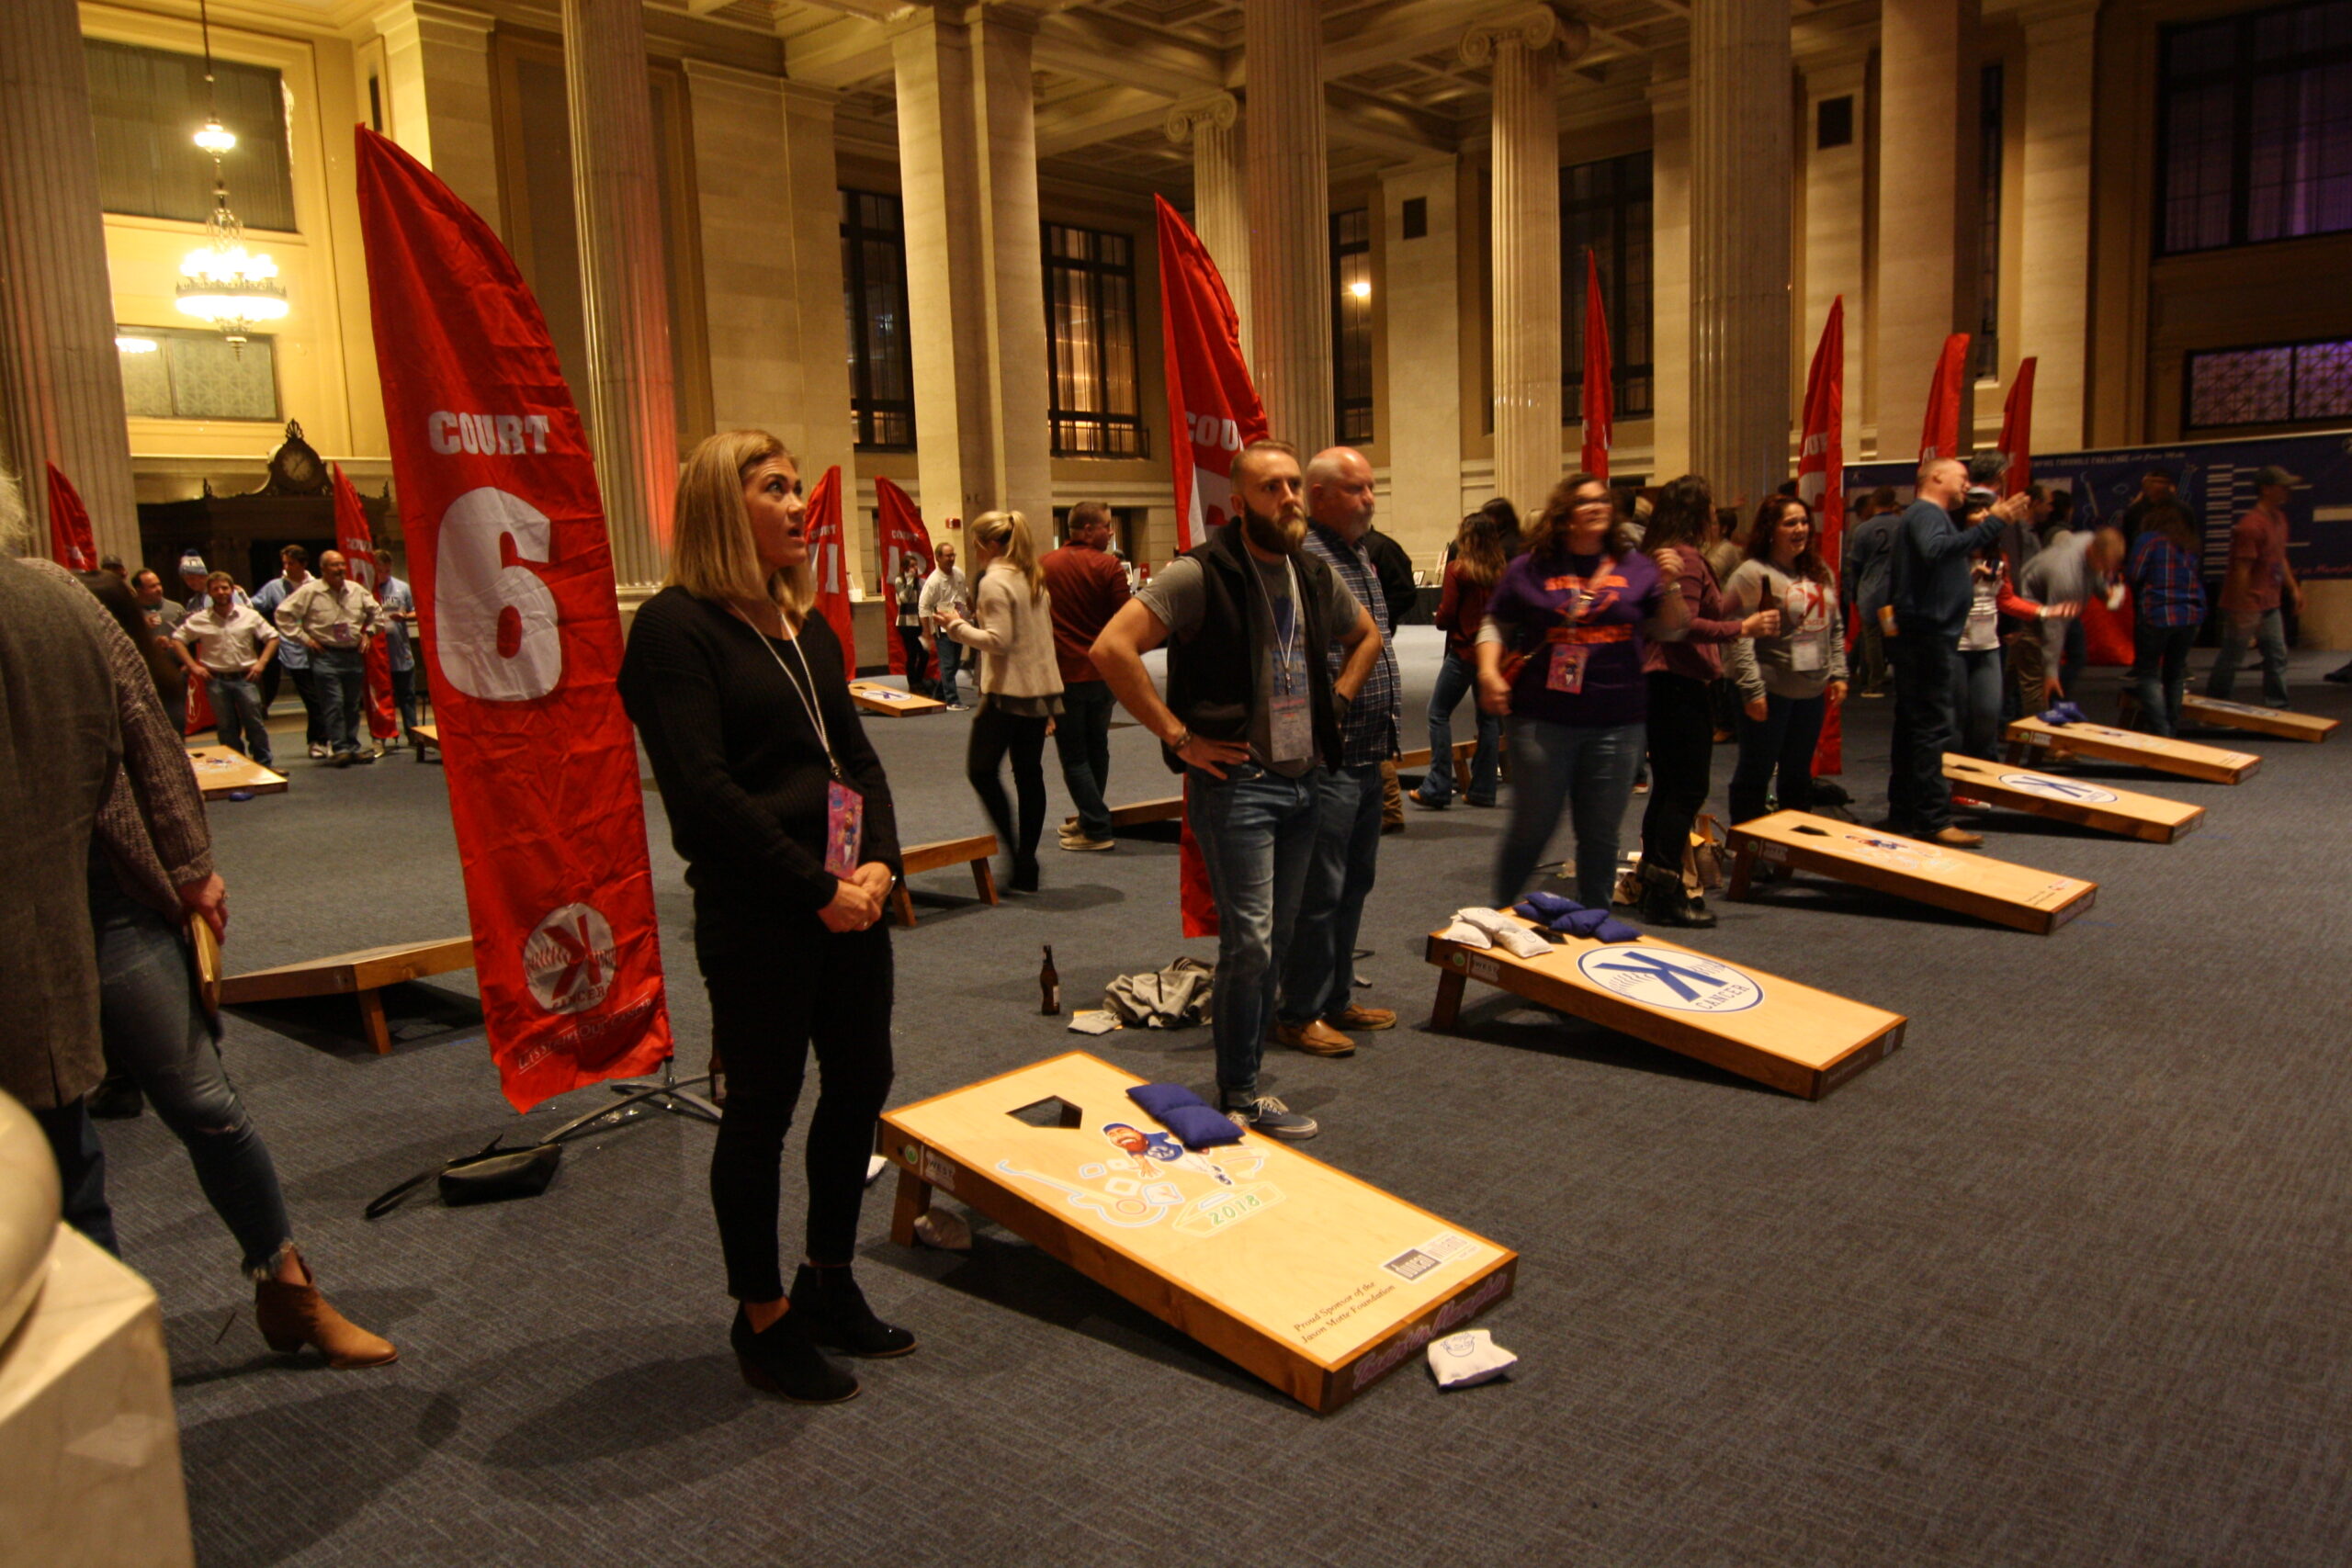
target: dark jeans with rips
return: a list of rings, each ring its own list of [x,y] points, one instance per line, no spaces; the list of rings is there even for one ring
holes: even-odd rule
[[[2181,706],[2187,682],[2188,660],[2198,629],[2196,625],[2167,628],[2140,622],[2134,627],[2135,657],[2130,675],[2138,705],[2138,728],[2165,738],[2176,737],[2181,719]]]
[[[1710,794],[1714,710],[1710,683],[1666,671],[1648,673],[1647,747],[1652,768],[1652,792],[1643,818],[1643,867],[1680,874],[1693,826]]]
[[[971,726],[967,742],[967,777],[993,825],[1001,849],[1011,856],[1016,878],[1035,874],[1037,847],[1043,831],[1046,799],[1042,758],[1049,720],[1006,713],[992,699],[984,697]],[[1006,798],[1001,769],[1010,756],[1018,802],[1017,831],[1012,805]]]
[[[1889,814],[1895,832],[1924,838],[1951,826],[1951,793],[1942,771],[1944,754],[1954,747],[1957,721],[1953,688],[1956,662],[1944,637],[1906,633],[1888,640],[1896,705],[1890,758]]]
[[[1364,905],[1374,884],[1384,815],[1384,767],[1376,762],[1319,770],[1315,841],[1291,944],[1283,964],[1277,1018],[1281,1023],[1303,1026],[1319,1018],[1336,1021],[1352,1002],[1355,948]]]
[[[1801,698],[1767,694],[1767,717],[1758,721],[1743,711],[1739,717],[1737,759],[1729,786],[1730,821],[1736,825],[1767,814],[1769,800],[1776,799],[1779,810],[1809,811],[1812,798],[1813,760],[1827,711],[1826,695]]]
[[[1105,681],[1067,682],[1063,694],[1063,711],[1055,727],[1054,738],[1066,789],[1077,809],[1080,833],[1091,840],[1109,840],[1114,833],[1105,795],[1109,768],[1109,731],[1116,703]]]
[[[805,1256],[815,1264],[852,1263],[876,1123],[892,1084],[893,960],[887,920],[863,931],[831,933],[812,913],[741,910],[701,897],[696,904],[695,951],[711,1004],[711,1047],[723,1064],[726,1094],[710,1168],[711,1191],[731,1296],[745,1302],[770,1302],[786,1295],[778,1235],[782,1148],[800,1095],[812,1046],[820,1080],[805,1153],[808,1197]]]
[[[105,1190],[105,1156],[85,1100],[78,1098],[64,1106],[29,1111],[49,1144],[58,1170],[62,1191],[62,1219],[106,1252],[119,1258],[119,1248]]]
[[[1255,1094],[1265,1032],[1274,1017],[1278,979],[1292,942],[1319,823],[1320,769],[1294,779],[1270,773],[1253,761],[1228,765],[1221,781],[1197,768],[1187,770],[1188,819],[1206,869],[1219,915],[1218,951],[1210,1007],[1220,1098],[1229,1103]]]

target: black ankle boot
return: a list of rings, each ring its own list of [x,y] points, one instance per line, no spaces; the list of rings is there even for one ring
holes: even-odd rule
[[[1645,868],[1642,874],[1642,896],[1639,910],[1640,919],[1648,925],[1690,929],[1710,929],[1716,924],[1715,917],[1710,912],[1693,907],[1687,895],[1679,870],[1661,876]]]
[[[814,1344],[865,1359],[889,1358],[910,1353],[918,1344],[911,1332],[883,1323],[870,1309],[848,1266],[820,1269],[803,1264],[797,1271],[790,1292],[791,1316],[800,1318],[805,1331]]]
[[[740,1306],[729,1335],[744,1379],[752,1386],[797,1403],[818,1404],[841,1403],[855,1396],[861,1390],[856,1379],[826,1358],[812,1341],[798,1312],[790,1310],[763,1331],[752,1331],[747,1313]]]

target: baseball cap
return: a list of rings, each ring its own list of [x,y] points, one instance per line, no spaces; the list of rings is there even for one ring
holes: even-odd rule
[[[2261,467],[2256,472],[2256,481],[2258,486],[2273,486],[2290,487],[2301,484],[2303,480],[2281,466],[2273,464]]]
[[[177,570],[184,576],[207,574],[208,569],[204,558],[197,550],[189,549],[180,558]]]

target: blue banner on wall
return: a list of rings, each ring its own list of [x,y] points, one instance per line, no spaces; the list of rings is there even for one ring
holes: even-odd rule
[[[2179,498],[2202,525],[2206,575],[2219,580],[2225,572],[2231,527],[2256,502],[2255,474],[2264,465],[2282,466],[2299,478],[2289,502],[2290,563],[2299,577],[2310,580],[2352,579],[2352,432],[2333,433],[2032,456],[2032,476],[2038,483],[2074,491],[2075,520],[2084,526],[2114,520],[2140,495],[2142,477],[2154,466],[2175,472]],[[1859,493],[1881,486],[1893,486],[1907,501],[1916,472],[1916,462],[1856,465],[1847,470],[1849,505]]]

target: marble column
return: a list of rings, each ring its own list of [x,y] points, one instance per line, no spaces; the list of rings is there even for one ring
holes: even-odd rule
[[[1273,437],[1295,444],[1305,457],[1332,443],[1336,434],[1329,206],[1319,7],[1290,0],[1244,0],[1244,36],[1250,111],[1247,148],[1251,370]]]
[[[2034,417],[2035,446],[2045,451],[2076,450],[2085,445],[2091,275],[2085,216],[2091,209],[2094,84],[2097,0],[2057,0],[2019,11],[2026,36],[2020,253],[2025,259],[2018,278],[2019,355],[2037,355]]]
[[[1458,261],[1461,159],[1445,156],[1383,172],[1378,204],[1384,229],[1380,309],[1389,327],[1381,336],[1386,360],[1387,400],[1379,434],[1385,444],[1390,491],[1379,516],[1380,526],[1402,544],[1419,569],[1439,561],[1464,513],[1461,347],[1462,275]],[[1408,239],[1404,215],[1408,202],[1419,202],[1420,234]]]
[[[1944,341],[1952,332],[1975,330],[1981,195],[1978,175],[1978,0],[1885,0],[1882,6],[1879,119],[1877,297],[1873,303],[1876,358],[1871,368],[1877,455],[1886,461],[1916,457],[1934,368]],[[1970,440],[1974,420],[1964,405],[1959,421],[1964,445]],[[2072,245],[2080,247],[2082,221],[2078,219]]]
[[[1789,0],[1702,1],[1691,13],[1690,421],[1693,470],[1712,480],[1719,505],[1750,505],[1772,491],[1791,473],[1791,209],[1793,193]]]
[[[1657,64],[1648,95],[1652,118],[1653,174],[1653,437],[1649,472],[1657,482],[1690,471],[1690,100],[1687,59],[1667,59]]]
[[[662,209],[640,0],[563,0],[564,47],[592,408],[589,418],[617,583],[625,606],[651,594],[665,574],[679,457]]]
[[[490,14],[433,0],[401,0],[371,18],[386,50],[387,131],[503,236],[505,231],[499,183],[495,109],[490,42],[496,21]]]
[[[1864,144],[1867,62],[1860,57],[1810,62],[1804,73],[1804,116],[1800,133],[1807,139],[1804,163],[1804,303],[1792,361],[1792,391],[1801,412],[1804,374],[1834,299],[1844,298],[1847,352],[1843,388],[1843,450],[1853,459],[1860,457],[1863,400],[1868,389],[1866,355],[1868,298],[1865,287],[1864,215],[1867,202]],[[1853,137],[1844,147],[1821,149],[1815,130],[1823,103],[1843,97],[1852,100]]]
[[[1460,47],[1465,64],[1492,67],[1492,152],[1491,220],[1495,490],[1529,516],[1539,511],[1564,473],[1562,286],[1559,228],[1559,145],[1555,73],[1562,57],[1582,52],[1582,25],[1563,23],[1547,6],[1522,6],[1472,24]]]
[[[47,555],[46,463],[53,463],[71,479],[88,510],[97,549],[136,564],[141,553],[96,170],[96,158],[77,10],[72,0],[12,0],[0,6],[0,408],[6,408],[6,458],[21,479],[40,555]]]
[[[1166,120],[1166,135],[1177,146],[1190,142],[1193,152],[1193,227],[1217,268],[1233,300],[1239,321],[1239,337],[1246,357],[1250,347],[1250,234],[1244,162],[1246,130],[1239,122],[1239,106],[1233,95],[1223,92],[1176,105]]]
[[[893,42],[916,404],[919,479],[926,520],[936,533],[944,520],[1000,508],[1020,509],[1043,530],[1051,510],[1050,432],[1031,61],[1033,32],[1016,20],[943,3],[909,19]]]

